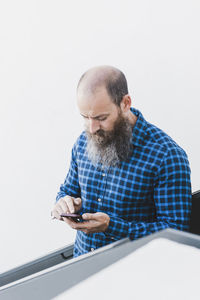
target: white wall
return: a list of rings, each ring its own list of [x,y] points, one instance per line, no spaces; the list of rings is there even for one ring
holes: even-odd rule
[[[192,183],[193,191],[200,188],[198,169],[200,164],[199,150],[200,122],[199,114],[200,80],[200,61],[199,22],[200,4],[198,0],[148,0],[111,0],[57,1],[43,0],[23,1],[5,0],[0,3],[0,129],[1,146],[0,151],[0,191],[1,207],[0,230],[1,242],[0,271],[4,271],[73,242],[75,234],[65,223],[50,219],[50,212],[58,190],[66,175],[73,143],[82,130],[82,122],[76,106],[76,85],[83,72],[92,66],[106,64],[118,67],[126,74],[134,106],[141,110],[146,119],[163,129],[177,141],[188,153],[192,171]]]

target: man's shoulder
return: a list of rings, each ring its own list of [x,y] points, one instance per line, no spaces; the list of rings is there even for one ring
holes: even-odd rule
[[[181,155],[185,156],[186,154],[184,150],[163,130],[156,126],[157,125],[152,124],[145,119],[140,111],[133,108],[131,108],[131,110],[137,117],[137,121],[135,127],[133,131],[133,143],[137,146],[142,146],[145,153],[153,153],[153,155],[162,158],[162,156],[166,155],[166,153],[177,153],[177,155]]]
[[[182,156],[187,157],[187,155],[184,149],[171,137],[163,130],[156,126],[148,122],[145,123],[147,123],[146,134],[146,145],[149,146],[153,147],[155,150],[160,151],[165,155],[176,156]]]
[[[83,130],[77,139],[75,144],[79,145],[80,146],[86,145],[85,144],[87,141],[87,139],[85,131],[84,132]]]
[[[84,151],[87,144],[87,139],[85,131],[82,131],[82,132],[78,137],[75,142],[73,148],[73,150],[77,152],[82,151]]]

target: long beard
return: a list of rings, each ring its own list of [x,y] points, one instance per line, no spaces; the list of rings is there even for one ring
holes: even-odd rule
[[[94,166],[100,163],[104,167],[119,166],[122,161],[126,161],[130,155],[132,148],[131,140],[132,138],[132,133],[133,127],[128,119],[126,119],[119,114],[118,120],[115,122],[113,131],[107,131],[100,130],[94,134],[90,134],[86,129],[87,139],[88,141],[86,150],[89,158]]]

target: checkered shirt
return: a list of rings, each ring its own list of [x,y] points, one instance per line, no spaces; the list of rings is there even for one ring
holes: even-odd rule
[[[84,131],[77,140],[73,147],[70,167],[64,182],[61,186],[56,198],[56,202],[62,197],[69,195],[73,197],[81,197],[82,201],[82,208],[80,213],[87,213],[103,212],[109,215],[110,221],[108,228],[105,232],[89,234],[77,231],[74,247],[74,257],[78,256],[128,236],[132,240],[139,238],[169,227],[185,231],[189,230],[189,223],[191,211],[191,192],[190,169],[188,160],[185,151],[172,140],[168,135],[158,128],[146,121],[140,111],[131,107],[131,111],[138,117],[132,133],[132,154],[126,161],[122,161],[119,167],[102,168],[100,164],[94,167],[88,157],[86,151],[87,141],[86,134]]]

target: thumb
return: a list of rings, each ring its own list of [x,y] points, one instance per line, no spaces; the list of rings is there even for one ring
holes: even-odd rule
[[[82,216],[83,219],[86,220],[94,220],[95,218],[95,214],[91,213],[84,213]]]
[[[80,205],[81,203],[81,198],[77,198],[75,199],[74,200],[74,204],[76,205]]]

